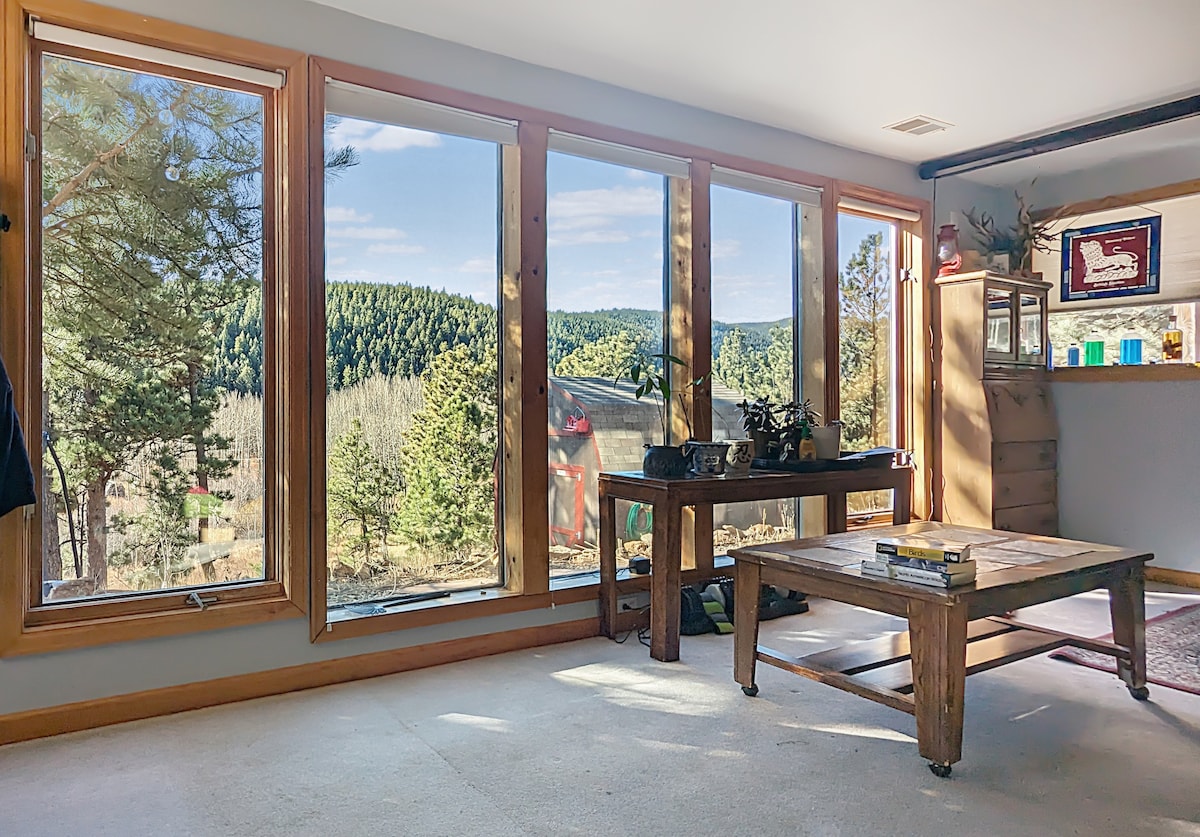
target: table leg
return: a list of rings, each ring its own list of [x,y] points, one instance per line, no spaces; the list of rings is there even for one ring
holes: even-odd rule
[[[599,502],[600,598],[599,615],[601,635],[615,639],[617,615],[615,509],[616,499],[607,495],[602,485],[600,489]]]
[[[901,525],[911,522],[912,495],[912,469],[903,469],[904,476],[893,490],[893,525]]]
[[[654,511],[651,574],[651,657],[661,661],[679,660],[681,603],[681,527],[682,507],[676,504],[661,503],[655,505]]]
[[[747,695],[754,696],[758,693],[755,676],[757,658],[756,653],[759,630],[759,592],[761,584],[761,565],[751,561],[735,561],[734,584],[735,597],[734,630],[734,680],[740,684]]]
[[[1134,698],[1145,701],[1149,694],[1146,684],[1144,574],[1144,567],[1139,564],[1129,569],[1128,574],[1108,585],[1114,643],[1129,649],[1132,661],[1127,662],[1118,658],[1116,662],[1118,675],[1124,681]]]
[[[910,599],[908,610],[916,721],[920,755],[930,760],[930,768],[939,776],[948,776],[950,765],[960,760],[963,728],[966,667],[967,611],[963,604],[950,606]]]
[[[830,493],[826,495],[826,503],[827,533],[832,534],[847,532],[847,493],[841,493]]]

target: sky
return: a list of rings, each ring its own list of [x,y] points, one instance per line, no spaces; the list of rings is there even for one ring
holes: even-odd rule
[[[351,144],[359,154],[359,164],[326,179],[326,280],[405,283],[458,293],[493,306],[497,300],[499,147],[492,143],[342,117],[326,137],[328,149]],[[547,297],[549,310],[584,311],[623,307],[658,309],[662,304],[663,268],[664,179],[661,175],[551,151],[547,170]],[[712,193],[713,318],[728,323],[771,321],[790,315],[791,209],[787,201],[716,186]],[[879,223],[844,215],[839,226],[840,261],[845,262],[864,235],[881,227]]]

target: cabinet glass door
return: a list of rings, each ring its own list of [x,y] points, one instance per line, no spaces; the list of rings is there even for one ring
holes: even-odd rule
[[[989,285],[985,291],[986,333],[985,338],[986,352],[990,359],[1011,361],[1013,357],[1013,290]]]
[[[1044,297],[1039,295],[1021,292],[1019,296],[1019,327],[1018,360],[1027,363],[1042,363],[1045,357],[1044,338],[1042,329]]]

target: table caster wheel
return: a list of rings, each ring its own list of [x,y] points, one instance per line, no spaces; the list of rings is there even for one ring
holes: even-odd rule
[[[756,697],[760,691],[756,683],[754,685],[747,687],[743,685],[742,690],[746,696],[752,697]]]
[[[944,765],[930,762],[928,766],[933,774],[941,778],[946,778],[950,776],[952,771],[952,766],[948,764]]]
[[[1135,700],[1142,701],[1148,700],[1149,696],[1149,691],[1147,686],[1134,687],[1130,686],[1128,688],[1131,695]]]

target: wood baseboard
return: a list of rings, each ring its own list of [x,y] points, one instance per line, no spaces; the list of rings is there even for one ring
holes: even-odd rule
[[[1150,566],[1146,566],[1145,577],[1148,580],[1180,586],[1200,589],[1200,573]]]
[[[27,711],[0,716],[0,745],[224,704],[412,670],[496,654],[599,636],[598,617],[447,641],[181,685]]]

